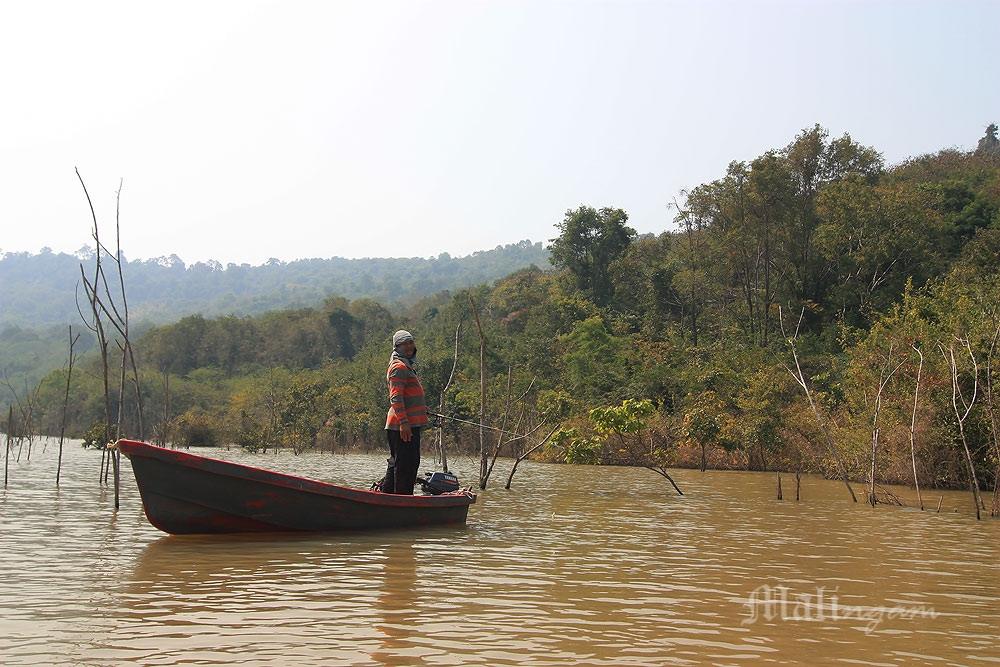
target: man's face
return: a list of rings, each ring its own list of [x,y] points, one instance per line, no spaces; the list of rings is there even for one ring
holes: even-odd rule
[[[403,356],[408,357],[413,357],[416,352],[416,346],[414,341],[410,340],[399,344],[398,348]]]

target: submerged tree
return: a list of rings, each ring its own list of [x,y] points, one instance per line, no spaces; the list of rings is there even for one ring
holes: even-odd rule
[[[649,430],[649,420],[655,412],[655,408],[650,400],[627,399],[620,404],[590,410],[589,416],[597,433],[605,439],[605,444],[611,454],[604,456],[611,462],[618,462],[641,466],[655,472],[668,480],[680,496],[684,494],[667,470],[671,455],[662,442],[658,447]]]

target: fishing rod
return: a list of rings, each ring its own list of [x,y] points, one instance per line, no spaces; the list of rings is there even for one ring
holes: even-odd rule
[[[451,416],[433,412],[429,412],[428,414],[435,417],[465,424],[475,426],[502,433],[514,436],[520,436],[520,434],[496,427]]]

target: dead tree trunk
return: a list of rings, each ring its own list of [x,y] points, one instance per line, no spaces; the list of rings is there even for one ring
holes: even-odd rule
[[[480,489],[485,489],[494,466],[501,450],[505,443],[504,438],[507,433],[507,426],[511,407],[512,373],[512,365],[508,365],[508,370],[506,384],[506,390],[504,400],[504,408],[500,422],[500,426],[496,434],[497,439],[492,452],[491,457],[488,453],[487,457],[490,461],[486,468],[485,473],[481,476],[480,485]],[[513,432],[516,432],[518,427],[523,416],[523,409]]]
[[[675,490],[679,495],[684,495],[675,481],[672,477],[666,470],[664,467],[656,466],[644,466],[658,474],[659,474],[669,481]]]
[[[781,325],[782,333],[790,347],[795,365],[795,372],[786,365],[782,364],[803,390],[805,394],[817,424],[824,436],[828,452],[835,460],[838,466],[842,479],[850,494],[853,502],[857,503],[857,498],[850,483],[847,469],[834,444],[828,428],[821,416],[810,391],[798,358],[795,343],[804,313],[804,308],[802,309],[794,335],[789,339],[785,334],[781,309],[779,305],[779,321]]]
[[[120,367],[118,409],[114,440],[116,441],[123,435],[123,425],[126,383],[127,361],[131,360],[137,408],[137,431],[141,440],[143,436],[143,412],[139,377],[129,334],[129,316],[120,245],[120,203],[121,183],[116,195],[116,252],[113,258],[117,268],[122,301],[122,312],[117,308],[103,271],[101,276],[108,305],[98,298],[98,302],[108,319],[117,330],[121,339],[118,343],[122,356]],[[115,507],[119,507],[120,467],[121,455],[116,446],[110,451],[114,467]],[[95,242],[98,247],[98,258],[102,250],[106,251],[100,243],[95,230]]]
[[[117,440],[123,435],[125,411],[126,376],[130,364],[136,404],[136,432],[141,440],[144,436],[144,424],[143,405],[140,379],[130,336],[130,322],[120,242],[120,207],[121,181],[116,196],[116,250],[114,255],[101,243],[98,224],[89,193],[78,169],[77,174],[90,206],[93,223],[92,236],[95,242],[96,260],[93,282],[88,281],[81,265],[81,273],[91,306],[92,322],[87,325],[97,333],[102,360],[105,397],[106,427],[106,441]],[[111,418],[108,353],[109,338],[104,328],[102,316],[117,330],[120,340],[116,340],[122,355],[119,372],[119,378],[117,419],[113,424]],[[103,253],[107,253],[116,264],[122,306],[120,311],[112,293],[101,261]],[[119,505],[121,452],[115,447],[109,452],[114,471],[115,487],[115,510]],[[102,289],[106,299],[99,296]]]
[[[108,484],[108,477],[110,473],[113,458],[111,454],[111,450],[107,448],[107,442],[104,445],[104,451],[108,453],[104,459],[105,463],[104,468],[104,473],[103,482],[105,486]]]
[[[125,435],[125,430],[123,426],[125,399],[127,353],[124,344],[120,341],[116,341],[122,354],[120,363],[119,374],[119,384],[117,412],[115,427],[115,432],[113,440],[116,441]]]
[[[486,458],[490,461],[481,473],[480,484],[480,489],[484,489],[488,486],[488,481],[496,461],[502,448],[505,443],[504,438],[506,433],[511,401],[512,365],[508,365],[508,369],[506,385],[506,391],[504,399],[504,408],[500,422],[499,430],[496,434],[496,442],[493,447],[492,456],[488,453]]]
[[[86,295],[90,306],[92,319],[88,322],[87,318],[81,315],[88,327],[96,334],[98,347],[101,356],[102,378],[104,397],[105,418],[104,427],[104,445],[110,440],[112,432],[108,354],[108,346],[109,342],[101,314],[103,307],[98,294],[98,288],[102,283],[106,284],[101,261],[101,257],[103,250],[100,240],[99,227],[91,198],[82,177],[77,168],[76,173],[83,189],[90,209],[93,224],[92,237],[95,242],[95,267],[93,281],[88,280],[82,263],[80,269]],[[115,487],[115,510],[119,508],[118,488]]]
[[[978,391],[978,365],[968,340],[962,340],[972,363],[973,375],[973,391],[970,399],[966,401],[959,382],[959,371],[954,352],[954,345],[949,345],[945,356],[951,372],[952,382],[952,404],[958,423],[960,439],[962,443],[968,470],[970,485],[975,507],[976,518],[980,521],[982,501],[974,464],[965,433],[964,425],[975,403]],[[943,346],[942,353],[946,353]]]
[[[479,367],[480,371],[480,400],[479,423],[480,465],[479,485],[480,489],[485,489],[487,477],[488,457],[486,433],[485,429],[486,411],[486,382],[485,359],[485,348],[486,342],[482,327],[478,309],[470,292],[469,299],[475,320],[480,343]]]
[[[998,323],[987,355],[985,391],[986,395],[986,405],[990,421],[994,458],[997,462],[994,472],[994,484],[991,508],[991,516],[1000,516],[1000,426],[996,412],[993,379],[993,367],[992,362],[997,345],[1000,338],[1000,323]]]
[[[8,419],[6,427],[5,453],[4,460],[5,465],[4,474],[4,488],[6,488],[8,484],[8,479],[9,457],[11,442],[11,434],[13,430],[13,406],[12,403],[9,407]]]
[[[913,348],[919,356],[919,362],[917,372],[915,385],[913,406],[910,429],[911,462],[914,482],[919,504],[920,510],[924,510],[919,482],[915,457],[915,430],[919,391],[924,358],[920,349],[913,344]]]
[[[546,444],[559,427],[557,424],[550,431],[543,439],[531,447],[523,451],[516,457],[513,465],[505,485],[505,489],[509,490],[514,476],[520,463],[525,460],[533,453]]]
[[[15,438],[18,445],[18,450],[16,458],[16,462],[20,461],[23,445],[23,441],[26,425],[29,421],[29,406],[26,405],[30,396],[26,382],[24,391],[25,395],[25,399],[23,403],[19,393],[7,375],[5,370],[2,374],[4,383],[11,395],[13,402],[9,405],[12,409],[16,405],[18,415],[21,421],[20,428],[17,434],[13,433],[14,425],[13,421],[9,421],[10,436]]]
[[[20,461],[24,443],[26,439],[28,446],[27,453],[27,460],[30,461],[34,439],[36,435],[35,408],[38,404],[41,385],[40,381],[30,390],[26,379],[23,386],[23,400],[21,395],[7,376],[3,371],[3,381],[10,393],[13,401],[12,406],[16,406],[19,419],[18,430],[16,434],[12,434],[16,439],[18,446],[16,461]]]
[[[877,453],[880,435],[878,420],[882,402],[882,397],[885,387],[902,364],[898,364],[895,368],[891,368],[893,347],[891,342],[885,364],[881,370],[874,404],[872,427],[872,440],[869,475],[869,502],[873,508],[877,503],[875,488]]]
[[[453,364],[450,373],[440,395],[438,414],[445,414],[445,410],[447,393],[453,381],[456,370],[459,351],[460,337],[462,325],[461,319],[456,327]],[[447,457],[444,444],[444,427],[442,419],[438,431],[438,452],[442,467],[444,472],[448,472],[448,468]]]
[[[30,461],[35,433],[34,409],[37,402],[37,398],[40,387],[40,382],[33,391],[28,391],[26,386],[26,416],[23,433],[27,438],[28,442],[27,457],[27,461]]]
[[[170,441],[170,417],[171,409],[170,404],[171,400],[170,391],[169,372],[165,367],[162,371],[164,394],[163,418],[160,430],[160,445],[166,447]]]
[[[75,357],[74,356],[74,347],[79,337],[78,333],[74,338],[71,324],[69,327],[69,350],[67,376],[64,395],[64,401],[61,418],[59,441],[59,449],[57,467],[56,485],[58,488],[60,481],[61,469],[61,465],[68,407],[68,403],[71,380]]]
[[[504,447],[521,441],[530,436],[545,425],[544,421],[536,423],[529,431],[519,433],[527,412],[526,399],[533,389],[536,379],[533,377],[526,390],[516,398],[512,398],[512,387],[513,367],[509,365],[508,370],[504,403],[504,409],[499,428],[494,429],[497,439],[490,456],[490,460],[484,476],[481,480],[481,489],[485,489],[500,453]],[[518,416],[511,431],[507,428],[512,407],[518,410]]]
[[[676,482],[669,473],[665,463],[656,461],[653,435],[650,431],[649,436],[650,443],[648,453],[644,452],[640,455],[639,461],[641,466],[658,474],[668,480],[679,495],[684,495]],[[630,441],[626,439],[626,435],[622,431],[617,428],[612,428],[611,432],[617,437],[621,445],[622,451],[636,451],[630,445]],[[638,442],[640,447],[642,447],[642,432],[630,437],[635,438],[632,442]]]
[[[116,194],[116,252],[114,259],[117,271],[122,302],[122,309],[120,313],[116,307],[110,291],[105,283],[105,289],[110,305],[115,317],[108,316],[116,327],[123,340],[121,369],[121,380],[118,429],[121,430],[122,410],[125,389],[126,357],[130,364],[136,403],[137,425],[137,434],[140,440],[144,439],[144,425],[143,404],[139,374],[130,335],[130,325],[129,310],[120,242],[120,203],[121,183]],[[120,462],[120,453],[116,454]]]
[[[503,447],[515,444],[529,437],[535,433],[547,423],[544,421],[539,422],[525,432],[518,434],[517,432],[523,420],[519,417],[518,421],[514,428],[513,432],[504,430],[498,433],[498,441],[493,450],[491,461],[488,468],[485,481],[487,484],[491,475],[500,452]],[[516,455],[514,467],[516,468],[518,461],[523,460],[522,455]],[[508,485],[513,476],[513,470],[508,479]],[[538,447],[534,447],[529,451],[534,451]],[[504,436],[510,436],[505,441]],[[485,488],[485,484],[481,488]]]

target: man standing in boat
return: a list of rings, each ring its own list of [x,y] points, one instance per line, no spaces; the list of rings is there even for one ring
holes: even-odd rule
[[[415,359],[417,350],[413,336],[408,331],[400,330],[393,335],[393,349],[386,375],[390,403],[385,426],[390,453],[387,470],[382,486],[382,492],[412,495],[420,461],[420,440],[421,430],[428,422],[424,391],[416,372]]]

